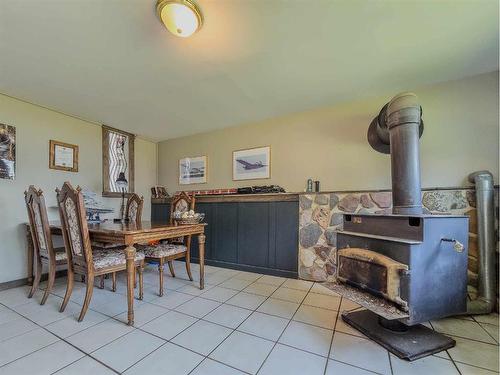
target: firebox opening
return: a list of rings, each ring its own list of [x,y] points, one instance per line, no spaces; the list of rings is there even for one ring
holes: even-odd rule
[[[349,221],[350,223],[351,219],[351,215],[344,215],[344,219],[345,221]]]
[[[418,227],[421,225],[421,218],[417,217],[410,217],[408,218],[409,224],[409,226]]]

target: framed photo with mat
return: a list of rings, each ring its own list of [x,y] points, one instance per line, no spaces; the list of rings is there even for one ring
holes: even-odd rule
[[[269,145],[264,147],[260,147],[248,149],[233,151],[233,180],[269,179],[271,176],[271,149]]]

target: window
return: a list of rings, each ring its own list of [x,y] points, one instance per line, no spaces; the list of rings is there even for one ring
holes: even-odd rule
[[[112,197],[121,197],[123,190],[126,194],[134,192],[134,145],[135,135],[116,129],[102,125],[102,149],[103,171],[103,196]],[[124,187],[123,176],[127,182]],[[124,175],[120,176],[121,172]]]

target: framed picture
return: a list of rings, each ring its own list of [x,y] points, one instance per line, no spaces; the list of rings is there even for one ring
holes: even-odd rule
[[[186,184],[199,184],[207,182],[207,156],[200,156],[196,157],[183,158],[179,160],[179,184],[183,185]]]
[[[49,168],[52,169],[67,171],[72,172],[78,172],[78,146],[66,143],[53,140],[49,140]]]
[[[270,150],[270,146],[264,146],[266,147],[261,147],[249,149],[233,151],[233,180],[267,179],[271,177],[270,170],[271,159]]]
[[[15,177],[16,151],[16,130],[14,126],[12,126],[0,123],[0,178],[5,179],[9,179],[13,180]]]
[[[107,126],[102,125],[102,159],[103,187],[102,196],[107,197],[121,197],[123,192],[128,196],[134,192],[134,177],[135,173],[134,160],[135,135],[124,131]]]

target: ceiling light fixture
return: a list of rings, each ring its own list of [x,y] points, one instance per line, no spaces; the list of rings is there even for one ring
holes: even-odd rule
[[[169,31],[173,34],[180,37],[188,37],[201,28],[203,21],[202,15],[198,7],[191,0],[158,0],[156,5],[157,13],[162,22]]]

